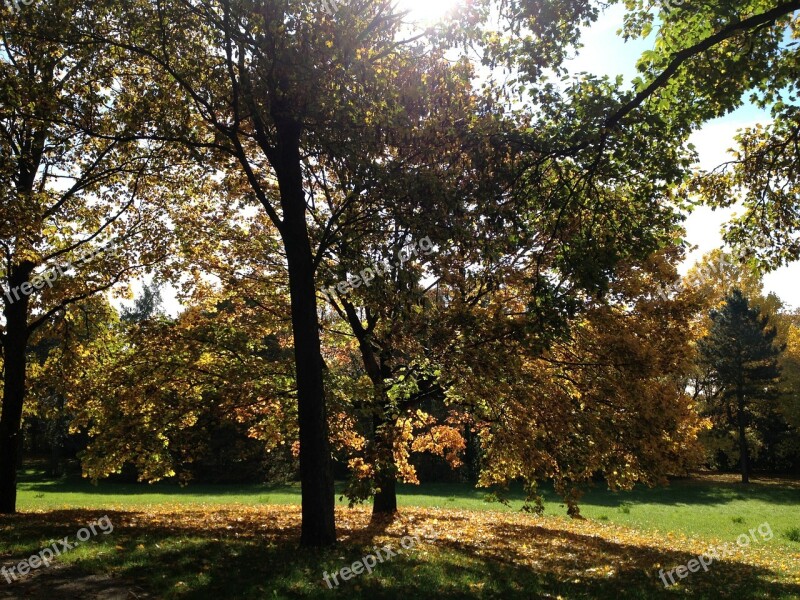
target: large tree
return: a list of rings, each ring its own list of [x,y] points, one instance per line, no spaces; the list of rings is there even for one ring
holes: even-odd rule
[[[129,53],[131,64],[146,64],[154,79],[141,84],[140,97],[152,99],[154,137],[179,142],[220,169],[237,188],[247,186],[248,202],[260,204],[280,236],[287,269],[294,343],[299,427],[303,522],[301,540],[304,545],[326,545],[335,541],[334,504],[316,293],[315,275],[324,251],[340,233],[342,216],[350,205],[361,206],[371,173],[362,170],[360,183],[345,196],[316,197],[309,183],[315,176],[323,179],[382,159],[393,145],[383,127],[397,120],[410,128],[423,116],[414,106],[424,81],[416,69],[416,61],[424,56],[424,50],[400,39],[401,19],[388,2],[369,0],[351,3],[334,17],[325,14],[315,2],[183,0],[166,5],[144,0],[125,6],[116,35],[99,35],[87,27],[87,40],[100,38]],[[155,82],[159,93],[154,96],[149,89]]]
[[[778,331],[769,325],[769,318],[757,308],[751,307],[749,302],[740,290],[734,289],[720,309],[711,313],[712,324],[708,335],[699,342],[699,350],[702,362],[708,367],[713,390],[707,400],[711,407],[711,415],[717,424],[736,431],[743,483],[749,483],[750,469],[750,458],[748,438],[748,429],[757,415],[766,413],[778,395],[777,384],[780,373],[777,361],[783,349],[774,343]]]
[[[68,307],[129,278],[140,263],[156,262],[162,255],[167,226],[156,217],[158,202],[186,186],[166,171],[168,160],[157,145],[135,145],[129,131],[139,129],[137,109],[124,93],[126,78],[118,72],[115,52],[99,44],[83,44],[75,30],[90,25],[98,28],[109,8],[104,3],[80,4],[45,2],[10,15],[8,6],[2,8],[0,63],[0,239],[2,294],[3,397],[0,418],[0,513],[13,513],[16,506],[16,469],[20,443],[20,428],[26,394],[27,355],[32,335]]]

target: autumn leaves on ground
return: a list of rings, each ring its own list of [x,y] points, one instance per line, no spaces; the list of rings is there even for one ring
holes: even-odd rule
[[[47,569],[39,569],[10,586],[0,580],[0,598],[427,598],[800,598],[800,532],[795,525],[800,505],[800,482],[757,479],[747,490],[730,478],[708,476],[674,481],[669,488],[616,494],[599,489],[587,495],[583,509],[586,519],[568,519],[558,497],[545,489],[545,513],[541,516],[519,511],[521,494],[511,491],[508,506],[484,501],[485,493],[466,485],[407,486],[400,490],[401,510],[395,521],[372,522],[367,508],[337,507],[338,546],[329,550],[297,551],[300,517],[296,487],[240,486],[201,486],[197,489],[108,484],[95,488],[83,483],[50,484],[34,477],[21,484],[22,513],[0,518],[0,564],[10,567],[64,536],[74,539],[78,530],[106,514],[114,527],[109,535],[99,534],[62,556]],[[714,546],[735,546],[737,537],[767,521],[772,536],[755,535],[746,547],[665,589],[658,574],[688,563]],[[372,570],[328,586],[323,578],[387,546],[397,554],[380,561]]]

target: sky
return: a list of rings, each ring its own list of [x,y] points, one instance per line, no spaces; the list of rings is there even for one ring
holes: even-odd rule
[[[570,61],[570,69],[574,72],[586,71],[601,75],[615,76],[620,74],[630,81],[636,73],[635,64],[642,51],[651,48],[653,44],[641,40],[625,43],[615,32],[621,26],[624,7],[616,5],[601,16],[600,20],[584,31],[583,40],[584,47],[577,56]],[[737,130],[769,120],[769,116],[752,105],[747,105],[728,115],[710,122],[692,136],[691,141],[696,147],[699,154],[699,167],[706,169],[714,168],[728,158],[727,150],[734,145],[733,138]],[[687,241],[698,248],[689,253],[682,269],[684,273],[706,252],[722,246],[722,227],[736,209],[712,211],[709,207],[695,209],[684,224],[687,231]],[[779,296],[789,308],[800,308],[800,261],[764,276],[765,293],[772,292]]]

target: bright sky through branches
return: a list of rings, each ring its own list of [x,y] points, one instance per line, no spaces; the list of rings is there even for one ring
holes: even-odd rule
[[[446,16],[447,13],[458,5],[461,0],[396,0],[396,6],[399,11],[409,11],[408,20],[420,24],[431,24]]]
[[[636,75],[635,64],[642,52],[653,47],[653,39],[624,42],[615,32],[622,26],[625,6],[615,5],[603,13],[597,22],[584,30],[582,40],[584,47],[568,64],[573,73],[584,71],[613,77],[621,73],[628,82]],[[751,126],[758,122],[767,123],[770,119],[769,114],[747,103],[732,113],[707,124],[691,138],[699,153],[699,166],[705,169],[712,169],[731,157],[726,150],[734,146],[733,138],[738,130]],[[687,231],[687,241],[698,249],[691,253],[681,271],[686,272],[693,263],[701,258],[703,254],[723,245],[721,227],[735,213],[735,209],[714,211],[702,206],[689,216],[685,224]],[[800,293],[796,283],[800,278],[800,262],[796,262],[764,276],[765,292],[774,292],[790,307],[800,309]]]

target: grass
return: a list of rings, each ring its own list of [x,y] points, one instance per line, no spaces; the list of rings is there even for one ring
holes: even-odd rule
[[[103,482],[96,487],[72,475],[52,482],[33,471],[26,471],[19,485],[19,515],[0,518],[0,564],[11,565],[66,535],[72,536],[93,519],[108,514],[115,527],[113,534],[97,536],[59,558],[59,563],[7,588],[0,578],[0,598],[56,598],[54,590],[67,589],[76,597],[97,597],[99,577],[143,598],[395,598],[399,597],[474,598],[800,598],[800,486],[792,482],[756,481],[746,488],[724,477],[676,480],[667,488],[616,493],[596,488],[585,495],[581,506],[585,521],[567,519],[561,501],[545,485],[545,516],[539,517],[518,512],[523,500],[520,489],[509,490],[509,506],[486,500],[486,491],[459,484],[432,484],[399,487],[400,518],[392,524],[370,523],[368,508],[347,509],[341,500],[336,512],[340,544],[333,549],[297,552],[299,531],[299,489],[295,486],[233,485],[199,485],[182,488],[169,483],[150,485]],[[374,552],[374,546],[388,543],[398,548],[404,535],[415,532],[424,523],[440,531],[440,537],[381,564],[374,570],[329,590],[322,579],[323,572],[332,573]],[[659,579],[658,571],[684,565],[715,543],[734,543],[738,536],[768,521],[775,537],[754,541],[750,547],[666,589]]]
[[[668,589],[659,581],[658,570],[687,563],[701,551],[688,540],[666,540],[660,536],[648,536],[614,525],[506,512],[406,509],[393,524],[370,523],[368,510],[339,508],[337,518],[341,543],[333,549],[297,552],[299,514],[295,507],[280,506],[247,507],[169,505],[141,510],[106,511],[115,528],[109,536],[99,535],[60,558],[62,569],[41,570],[42,585],[52,592],[68,585],[75,597],[94,597],[90,576],[106,575],[124,583],[140,597],[176,599],[351,598],[584,598],[604,599],[673,598],[797,598],[800,593],[800,575],[765,546],[750,555],[735,556]],[[93,517],[84,510],[61,510],[0,518],[0,557],[11,544],[16,557],[28,556],[46,545],[52,537],[72,536]],[[439,532],[435,543],[426,541],[378,565],[373,571],[328,590],[323,575],[337,572],[387,544],[399,550],[404,535],[413,535],[424,527]],[[20,597],[47,598],[29,593],[16,584]]]
[[[796,543],[800,544],[800,528],[796,527],[792,527],[784,532],[784,537],[790,541]]]
[[[615,493],[599,487],[589,491],[581,501],[581,513],[585,518],[618,524],[649,532],[675,533],[710,541],[734,541],[739,535],[768,521],[775,536],[771,543],[798,552],[798,528],[800,521],[800,485],[790,482],[756,480],[746,487],[726,476],[674,480],[668,487],[651,489],[639,487],[630,492]],[[146,508],[170,503],[188,506],[261,505],[299,505],[300,490],[298,485],[192,485],[184,488],[170,482],[151,485],[101,482],[96,486],[73,474],[55,481],[49,480],[36,471],[28,470],[20,478],[18,506],[21,511],[63,509]],[[513,489],[507,494],[509,505],[487,501],[487,491],[467,484],[430,483],[420,486],[398,485],[398,504],[402,507],[438,508],[478,511],[519,511],[524,499],[521,489]],[[542,486],[546,515],[564,515],[565,506],[549,486]],[[339,497],[343,486],[337,485],[337,504],[346,506],[347,502]]]

